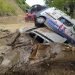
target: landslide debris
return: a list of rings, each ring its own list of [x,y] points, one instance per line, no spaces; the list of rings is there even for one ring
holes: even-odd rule
[[[29,75],[43,75],[41,74],[47,75],[51,74],[52,75],[54,74],[59,75],[63,74],[64,75],[69,75],[67,74],[71,73],[71,75],[75,74],[75,70],[74,70],[75,68],[73,63],[74,63],[75,59],[75,47],[68,44],[61,44],[53,43],[49,45],[42,44],[36,43],[38,42],[32,43],[35,41],[32,39],[27,35],[25,33],[21,34],[20,33],[16,31],[15,33],[11,33],[10,31],[6,30],[0,30],[0,36],[1,34],[0,39],[0,75],[20,75],[24,74]],[[69,62],[70,61],[71,61],[73,62]],[[61,71],[60,70],[61,67]],[[59,70],[60,72],[58,72]]]

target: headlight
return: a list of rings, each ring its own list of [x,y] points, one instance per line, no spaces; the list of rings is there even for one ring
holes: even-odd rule
[[[37,23],[40,23],[41,24],[45,22],[45,18],[41,17],[39,17],[36,19]]]

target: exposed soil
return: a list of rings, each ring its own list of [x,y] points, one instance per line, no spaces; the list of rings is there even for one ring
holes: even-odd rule
[[[24,20],[25,15],[21,15],[17,16],[13,16],[5,17],[0,17],[0,29],[5,29],[3,30],[7,29],[13,32],[17,30],[15,29],[19,29],[24,27],[27,28],[25,27],[30,27],[34,26],[33,21],[32,23],[30,22],[25,22],[25,18]]]

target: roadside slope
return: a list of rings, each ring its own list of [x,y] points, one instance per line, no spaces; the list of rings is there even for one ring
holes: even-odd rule
[[[0,0],[0,16],[8,16],[19,15],[24,13],[18,5],[15,0]]]
[[[23,15],[24,13],[21,8],[20,8],[16,2],[16,0],[6,0],[15,7],[17,15]]]

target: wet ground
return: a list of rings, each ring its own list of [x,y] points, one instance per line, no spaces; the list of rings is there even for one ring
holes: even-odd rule
[[[42,75],[40,74],[47,75],[75,75],[75,62],[74,64],[75,58],[75,52],[71,47],[71,45],[69,50],[68,48],[67,50],[67,47],[69,47],[68,45],[60,44],[52,44],[51,46],[47,46],[40,44],[41,45],[37,44],[35,45],[39,45],[38,53],[37,53],[36,57],[38,57],[36,61],[36,59],[32,60],[29,60],[29,57],[31,53],[32,49],[32,39],[30,38],[25,34],[21,34],[19,38],[18,38],[13,46],[9,46],[7,45],[8,41],[14,34],[13,35],[10,31],[4,30],[6,31],[2,30],[0,32],[1,33],[0,44],[0,75],[3,75],[1,74],[6,75]],[[51,58],[45,59],[47,60],[41,60],[44,59],[46,57],[50,56],[51,54]],[[54,53],[58,53],[57,54],[55,57]],[[7,38],[7,35],[11,35],[9,36]],[[2,37],[3,36],[5,37]],[[70,62],[71,61],[73,62]]]
[[[9,41],[9,40],[13,40],[11,39],[14,34],[15,34],[17,28],[18,29],[22,27],[23,29],[23,27],[28,28],[33,26],[33,23],[29,22],[28,23],[21,20],[21,23],[9,24],[11,23],[7,24],[9,23],[6,24],[2,23],[0,25],[0,75],[75,75],[75,48],[74,46],[62,44],[52,44],[48,46],[46,46],[41,44],[35,43],[37,47],[38,45],[38,50],[36,55],[34,59],[35,60],[29,60],[30,54],[31,56],[31,52],[33,48],[34,47],[36,47],[33,44],[33,40],[30,38],[25,34],[21,34],[20,36],[13,45],[14,46],[9,46],[7,45]]]

